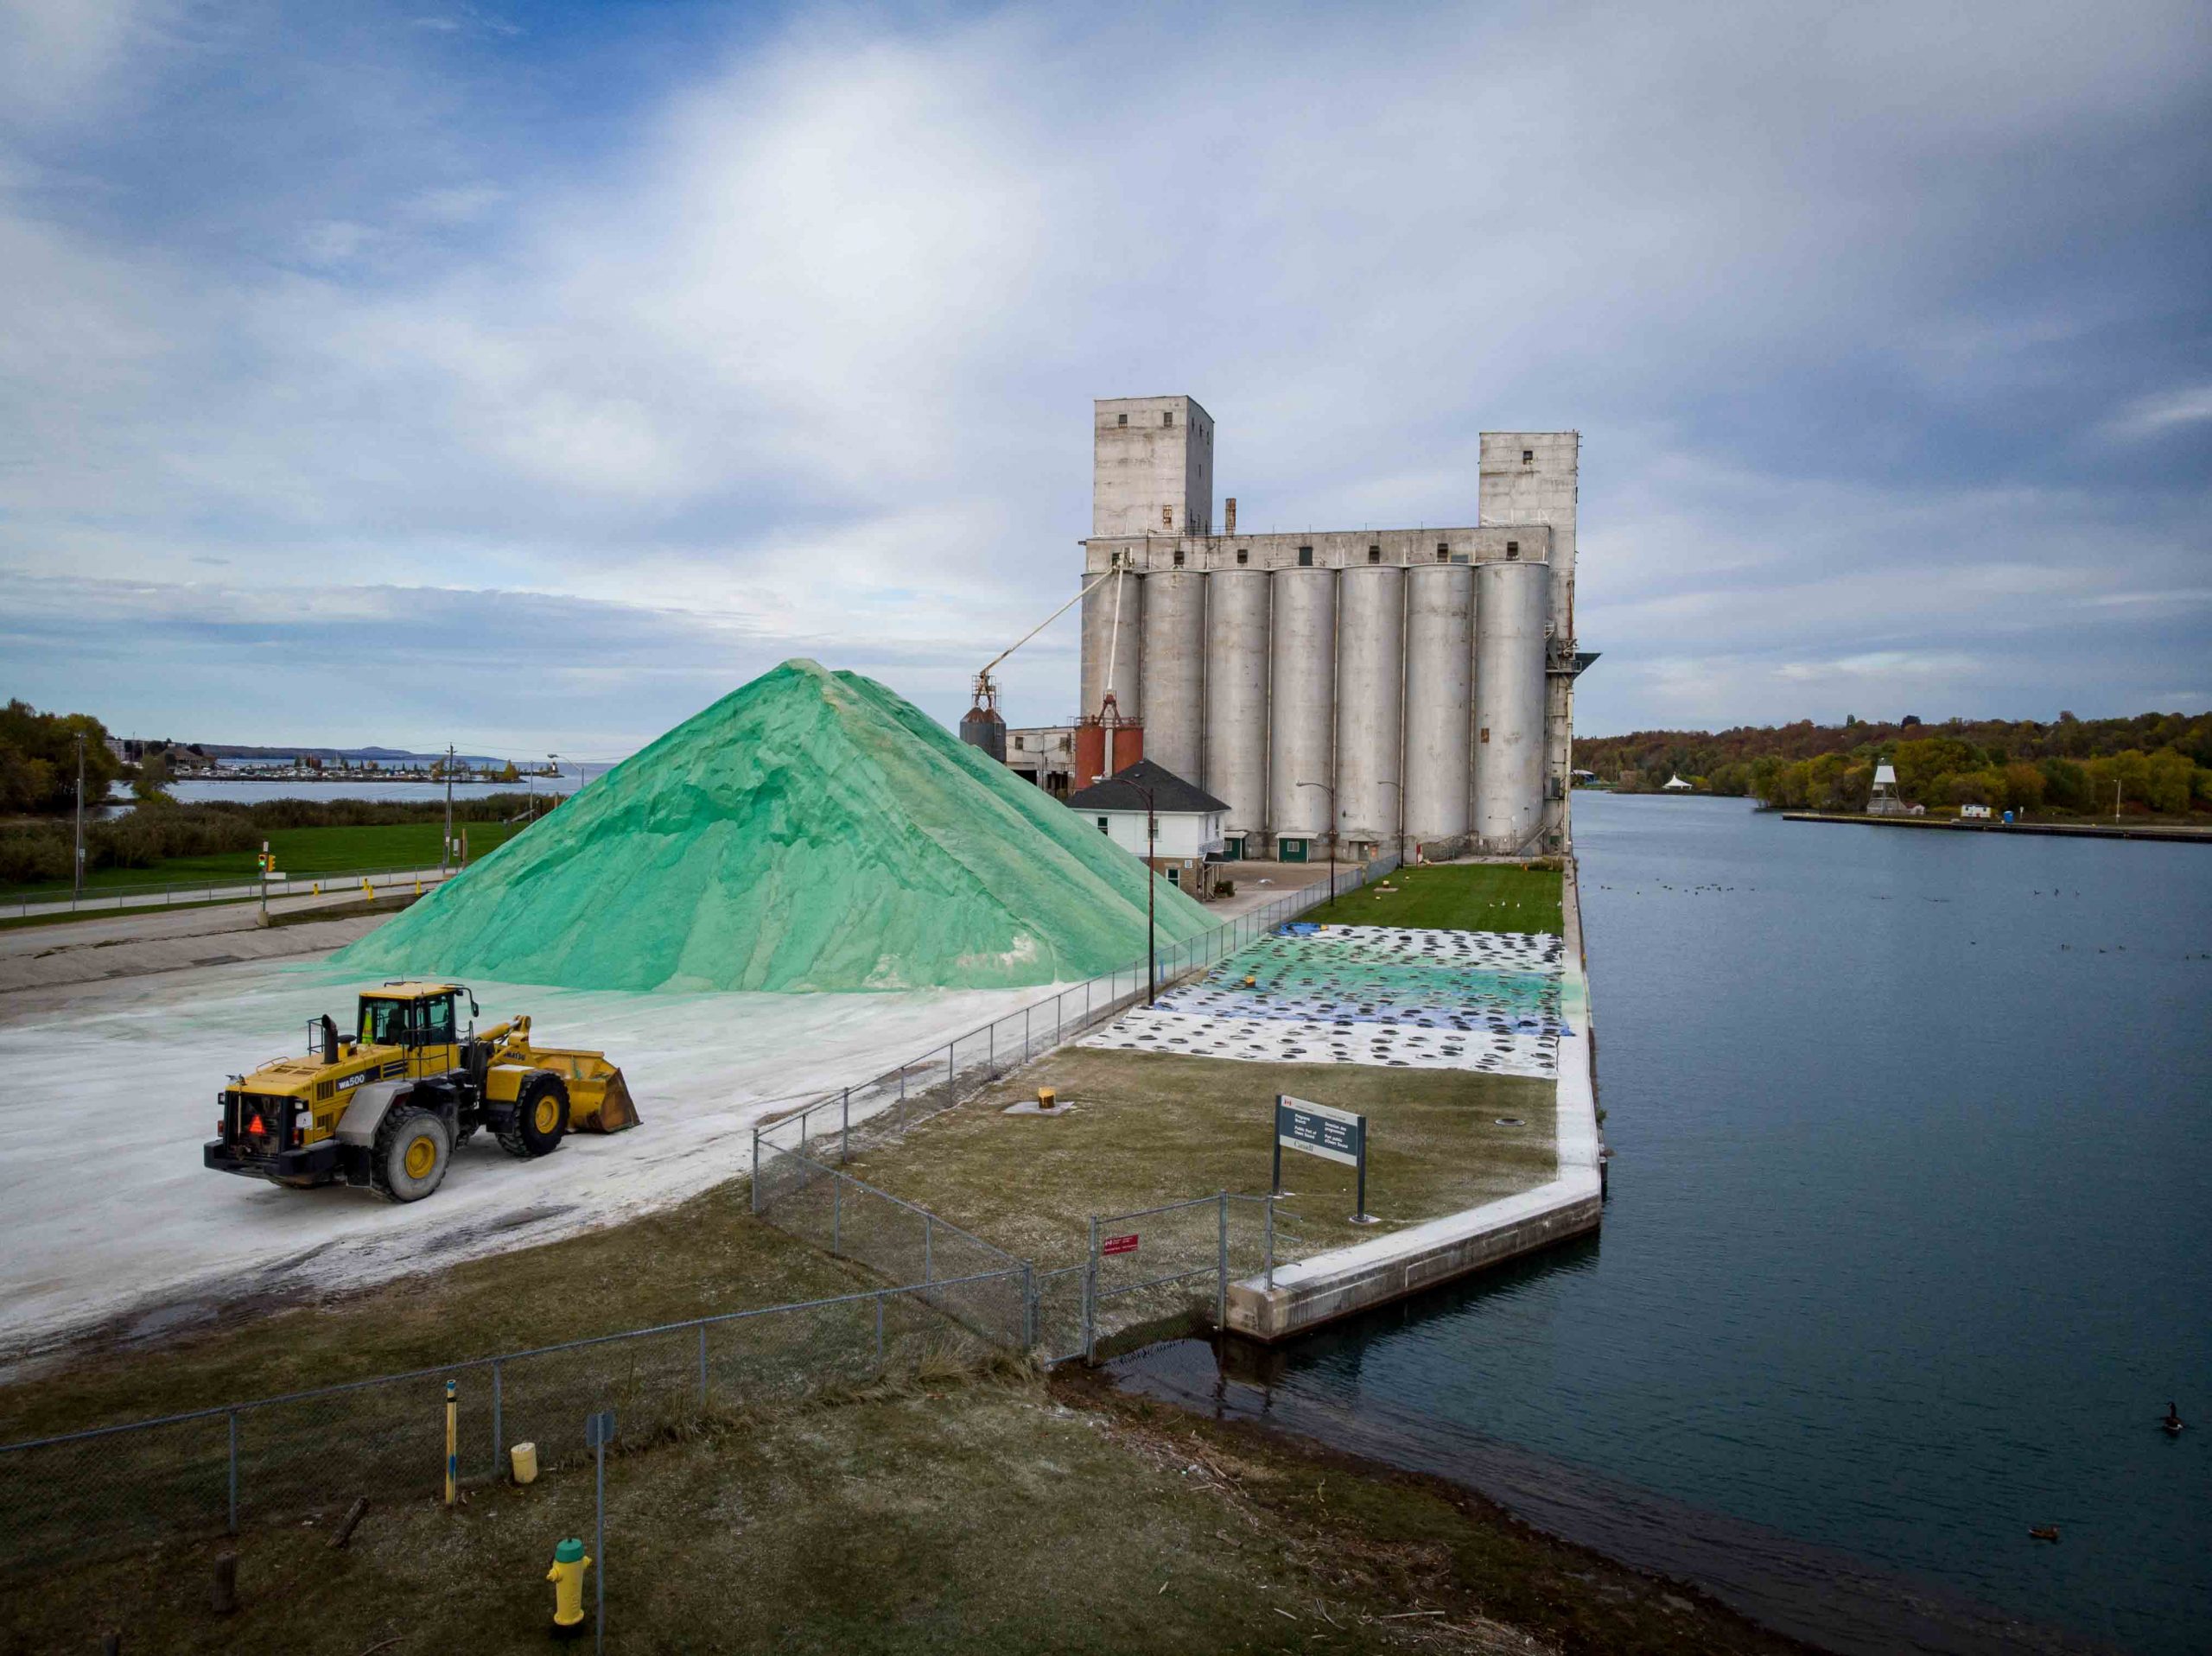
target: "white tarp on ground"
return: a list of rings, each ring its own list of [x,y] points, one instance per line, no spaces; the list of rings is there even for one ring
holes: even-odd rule
[[[1548,1079],[1556,1075],[1556,1047],[1565,1030],[1560,1006],[1563,941],[1556,935],[1331,926],[1293,927],[1268,935],[1229,958],[1198,981],[1160,995],[1156,1006],[1135,1008],[1083,1044],[1087,1046],[1275,1063],[1297,1063],[1461,1069]]]
[[[641,995],[474,984],[486,1025],[526,1011],[543,1044],[603,1049],[624,1070],[644,1125],[617,1136],[578,1135],[538,1162],[516,1162],[480,1133],[460,1152],[441,1190],[405,1207],[342,1186],[298,1191],[204,1169],[200,1145],[216,1132],[219,1094],[229,1075],[306,1047],[308,1020],[327,1011],[348,1029],[359,980],[321,965],[252,963],[10,997],[0,1011],[0,1350],[33,1349],[70,1330],[145,1308],[149,1329],[187,1318],[207,1304],[263,1294],[354,1286],[560,1235],[676,1202],[749,1168],[752,1124],[801,1096],[869,1078],[1052,991],[1041,989],[891,993]]]

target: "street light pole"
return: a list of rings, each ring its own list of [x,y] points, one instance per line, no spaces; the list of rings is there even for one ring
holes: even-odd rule
[[[1159,876],[1154,863],[1156,857],[1157,831],[1156,799],[1152,786],[1129,779],[1129,784],[1146,799],[1147,817],[1147,853],[1146,862],[1147,876],[1147,1007],[1154,1004],[1156,982],[1156,883]],[[1092,785],[1108,779],[1103,775],[1090,777]]]
[[[455,754],[454,746],[449,743],[445,768],[445,795],[444,834],[441,860],[442,873],[449,872],[453,840],[452,808],[453,774]]]
[[[1329,832],[1330,850],[1329,860],[1329,876],[1330,902],[1333,904],[1335,894],[1334,872],[1336,859],[1336,841],[1332,827]],[[1335,789],[1332,784],[1308,781],[1300,781],[1295,784],[1300,787],[1313,787],[1322,789],[1329,796],[1329,814],[1331,823],[1334,822]]]
[[[1147,1006],[1154,1005],[1156,986],[1155,901],[1158,872],[1154,865],[1156,858],[1157,820],[1154,791],[1150,787],[1139,784],[1147,804]]]
[[[75,793],[75,820],[73,900],[81,896],[85,867],[84,832],[84,811],[86,739],[84,733],[80,730],[75,733],[77,756],[77,777]]]

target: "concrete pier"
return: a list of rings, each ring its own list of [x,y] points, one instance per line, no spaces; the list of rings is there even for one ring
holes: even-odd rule
[[[1857,824],[1880,827],[2012,835],[2031,835],[2212,843],[2212,828],[2158,824],[2005,822],[1999,819],[1977,820],[1816,812],[1783,812],[1784,821]]]
[[[1559,1041],[1555,1108],[1555,1174],[1546,1185],[1274,1270],[1272,1287],[1263,1276],[1233,1283],[1228,1291],[1228,1326],[1236,1332],[1268,1342],[1292,1337],[1335,1318],[1379,1305],[1599,1228],[1603,1199],[1602,1141],[1596,1113],[1594,1039],[1574,864],[1570,863],[1562,887],[1566,954],[1561,1007],[1570,1033]]]

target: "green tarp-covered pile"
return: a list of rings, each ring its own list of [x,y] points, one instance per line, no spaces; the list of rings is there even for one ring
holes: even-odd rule
[[[364,973],[441,974],[593,989],[819,991],[1012,987],[1084,978],[1121,968],[1145,954],[1147,871],[1081,818],[871,679],[791,660],[679,726],[335,959]],[[1212,923],[1199,905],[1160,881],[1155,896],[1161,941],[1192,936]]]

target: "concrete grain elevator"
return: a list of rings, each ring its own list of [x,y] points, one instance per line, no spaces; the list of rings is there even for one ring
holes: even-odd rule
[[[1579,435],[1573,432],[1481,434],[1478,523],[1463,528],[1238,534],[1234,498],[1214,523],[1214,422],[1187,396],[1102,399],[1094,404],[1094,519],[1084,548],[1081,683],[1076,769],[1119,769],[1142,753],[1225,802],[1231,856],[1535,855],[1568,849],[1573,681],[1588,659],[1574,649],[1573,603]]]

